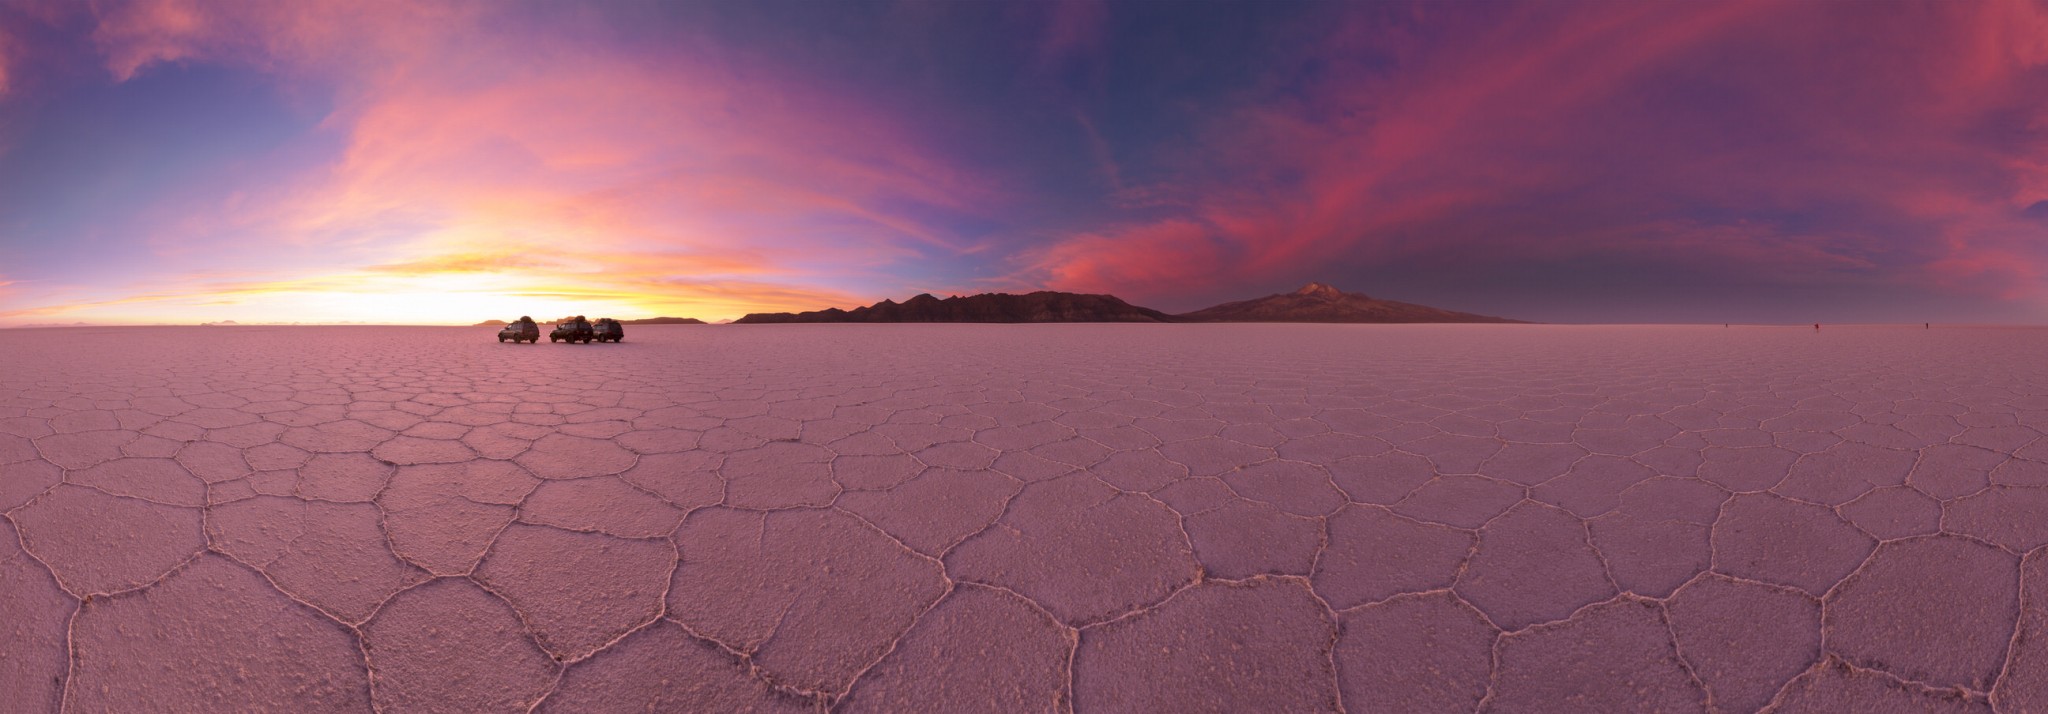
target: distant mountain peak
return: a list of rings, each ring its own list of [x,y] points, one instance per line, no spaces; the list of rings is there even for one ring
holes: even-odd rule
[[[1307,297],[1315,297],[1325,299],[1337,299],[1345,296],[1345,293],[1330,285],[1311,281],[1292,294]]]
[[[1223,304],[1177,316],[1184,320],[1202,322],[1313,322],[1336,323],[1509,323],[1517,321],[1495,317],[1458,312],[1426,306],[1373,298],[1360,293],[1346,293],[1330,285],[1318,282],[1310,282],[1294,292]]]

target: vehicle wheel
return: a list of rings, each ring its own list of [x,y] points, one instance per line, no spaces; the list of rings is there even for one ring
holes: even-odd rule
[[[502,343],[506,341],[506,338],[499,336],[498,339],[499,342]]]

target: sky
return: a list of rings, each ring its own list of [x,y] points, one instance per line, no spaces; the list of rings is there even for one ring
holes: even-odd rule
[[[303,0],[0,0],[0,326],[61,323],[354,322],[465,324],[520,315],[733,318],[749,312],[851,307],[889,298],[1048,289],[1103,293],[1174,313],[1292,289],[1312,280],[1379,297],[1542,322],[2048,322],[2048,2],[1293,2],[897,1],[595,2]]]

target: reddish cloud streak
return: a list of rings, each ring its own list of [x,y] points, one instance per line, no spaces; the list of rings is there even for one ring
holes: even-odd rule
[[[1283,72],[1210,123],[1177,182],[1150,190],[1185,197],[1187,208],[1158,218],[1077,234],[1037,252],[1030,264],[1052,287],[1118,293],[1187,308],[1243,291],[1217,285],[1274,284],[1314,277],[1331,265],[1538,264],[1551,268],[1587,259],[1675,265],[1721,264],[1744,280],[1889,282],[1918,289],[2039,301],[2044,293],[2044,222],[2020,214],[2048,191],[2048,81],[2048,7],[2018,2],[1897,4],[1885,7],[1814,3],[1539,3],[1500,13],[1497,6],[1421,4],[1406,23],[1362,22],[1333,29],[1296,59],[1317,64],[1321,75],[1304,83]],[[2023,151],[1981,141],[1986,123],[2004,117],[2025,126]],[[1820,210],[1867,215],[1816,229],[1788,216]],[[1392,62],[1347,61],[1359,47],[1397,47]],[[1721,90],[1730,105],[1715,107],[1706,90]]]

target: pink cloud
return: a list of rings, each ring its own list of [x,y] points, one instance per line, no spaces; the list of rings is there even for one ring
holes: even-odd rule
[[[379,274],[486,273],[558,278],[565,269],[600,291],[683,291],[679,286],[756,286],[763,304],[787,308],[776,295],[846,295],[800,284],[888,279],[887,263],[924,253],[963,254],[985,249],[931,223],[934,215],[983,213],[1011,200],[998,183],[959,167],[924,144],[911,124],[860,96],[699,44],[679,43],[661,56],[629,53],[554,27],[521,28],[478,3],[214,2],[139,0],[98,6],[97,43],[110,74],[124,81],[163,63],[228,63],[260,69],[299,91],[331,92],[335,108],[321,126],[344,147],[330,166],[276,167],[283,179],[204,203],[154,207],[150,243],[163,255],[261,250],[332,255],[336,280]],[[281,259],[279,275],[303,275],[294,259]],[[744,307],[721,288],[720,310]],[[313,285],[318,275],[279,279]]]
[[[1182,197],[1186,208],[1112,231],[1079,231],[1041,252],[1035,268],[1049,286],[1094,289],[1126,286],[1129,298],[1183,302],[1249,285],[1316,277],[1330,265],[1450,265],[1593,258],[1722,265],[1731,279],[1801,281],[1808,270],[1951,293],[1988,292],[2010,299],[2041,298],[2048,257],[2037,222],[2022,226],[2014,217],[2048,190],[2048,100],[2048,5],[2016,2],[1909,4],[1881,14],[1852,6],[1769,2],[1531,4],[1509,8],[1422,4],[1405,23],[1373,18],[1339,26],[1302,50],[1300,61],[1319,63],[1312,81],[1283,73],[1216,111],[1196,144],[1168,148],[1188,157],[1173,184],[1133,188]],[[2035,139],[2020,145],[1982,140],[1987,119],[2016,115]],[[1835,210],[1825,228],[1781,217]],[[1740,108],[1710,106],[1707,91],[1722,91]],[[1356,53],[1359,47],[1392,48],[1392,59]]]

